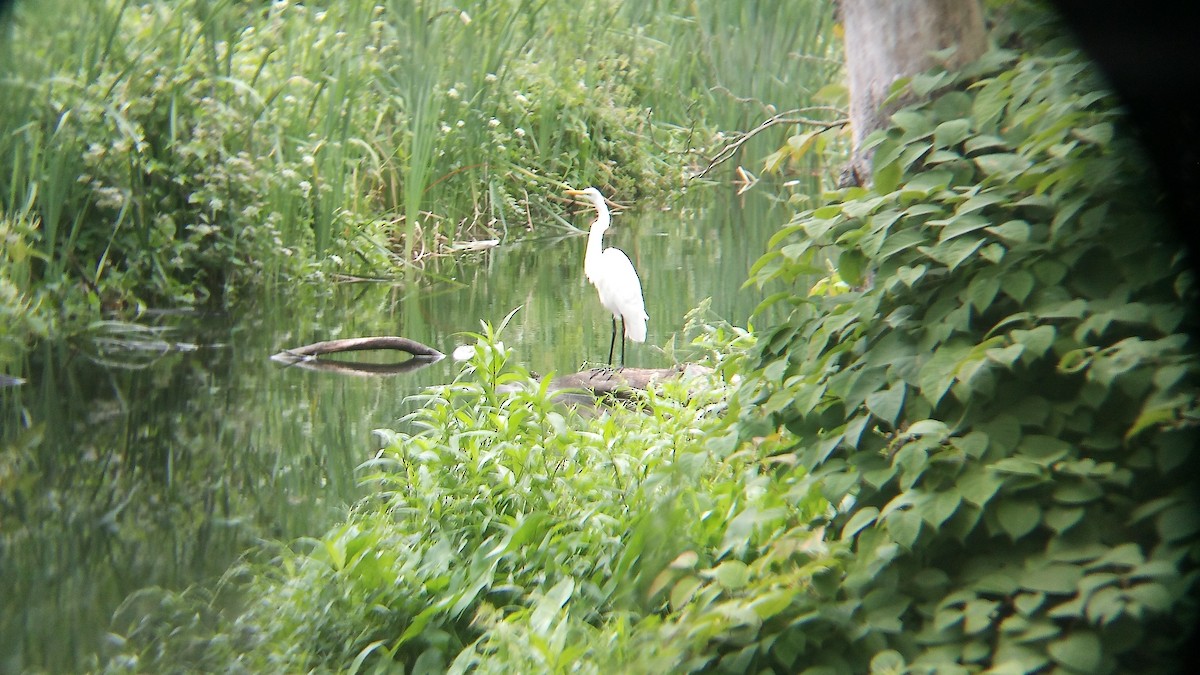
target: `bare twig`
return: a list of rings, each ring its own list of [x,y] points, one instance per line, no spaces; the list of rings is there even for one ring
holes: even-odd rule
[[[828,111],[842,112],[832,108],[822,107],[789,110],[775,115],[767,119],[749,131],[739,134],[712,157],[706,167],[699,172],[692,175],[692,179],[702,178],[717,166],[734,156],[743,145],[756,135],[774,126],[782,124],[798,124],[817,127],[823,130],[844,126],[850,121],[846,118],[830,121],[819,120],[801,116],[801,113]]]

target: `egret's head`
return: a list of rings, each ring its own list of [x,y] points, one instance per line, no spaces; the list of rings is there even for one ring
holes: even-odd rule
[[[567,190],[566,194],[573,196],[581,196],[586,198],[599,210],[607,210],[604,198],[598,189],[594,187],[589,187],[583,190]]]

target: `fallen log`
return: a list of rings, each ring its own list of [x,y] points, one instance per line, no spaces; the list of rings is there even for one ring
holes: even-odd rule
[[[424,344],[407,338],[392,336],[377,336],[323,341],[296,348],[284,350],[271,357],[300,356],[315,356],[323,354],[351,351],[386,349],[403,351],[412,355],[440,359],[444,354]]]
[[[684,375],[691,376],[707,372],[706,368],[692,364],[681,364],[671,368],[648,369],[644,368],[599,368],[556,377],[551,380],[549,391],[582,390],[597,395],[612,395],[620,397],[629,397],[633,390],[646,390],[654,382],[679,377]]]
[[[358,375],[392,375],[425,367],[444,358],[444,354],[424,344],[407,338],[392,336],[375,336],[324,341],[278,352],[270,357],[275,362],[307,369]],[[323,360],[317,357],[327,354],[369,350],[395,350],[410,354],[413,358],[394,364],[381,364]]]

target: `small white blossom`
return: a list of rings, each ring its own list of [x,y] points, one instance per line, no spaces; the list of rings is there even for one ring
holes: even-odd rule
[[[494,128],[498,126],[499,126],[500,123],[498,119],[493,117],[494,118],[489,119],[488,123],[487,123],[490,128]]]
[[[305,197],[309,196],[312,186],[310,182],[306,180],[303,180],[299,182],[298,186]]]
[[[447,96],[452,99],[458,99],[460,95],[459,91],[454,86],[447,91]]]
[[[492,73],[487,73],[485,76],[485,82],[492,83],[496,82],[498,78],[496,74]]]
[[[514,128],[514,134],[519,138],[524,138],[526,134],[525,130],[520,127]]]

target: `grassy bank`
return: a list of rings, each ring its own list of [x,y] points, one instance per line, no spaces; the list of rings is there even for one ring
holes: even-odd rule
[[[562,186],[600,185],[625,200],[656,198],[686,185],[685,176],[722,142],[721,132],[748,127],[779,105],[802,105],[838,65],[828,59],[827,8],[817,2],[734,5],[680,2],[434,2],[254,3],[208,0],[76,3],[17,2],[0,43],[0,315],[6,319],[0,341],[14,341],[94,318],[106,310],[131,315],[144,306],[180,306],[220,300],[249,285],[318,272],[392,277],[459,240],[512,236],[555,226]]]

